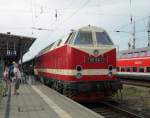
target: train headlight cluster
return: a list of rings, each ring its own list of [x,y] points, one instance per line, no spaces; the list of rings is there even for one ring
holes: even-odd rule
[[[108,67],[108,76],[111,77],[113,76],[113,72],[111,71],[113,71],[113,67],[114,66],[110,65]]]
[[[79,79],[82,77],[82,66],[81,65],[77,65],[76,68],[77,71],[76,78]]]

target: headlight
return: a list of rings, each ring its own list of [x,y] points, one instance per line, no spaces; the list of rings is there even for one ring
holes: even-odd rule
[[[108,66],[109,71],[112,71],[113,70],[113,66],[111,65]]]
[[[77,71],[82,71],[82,66],[81,65],[77,65],[76,68]]]
[[[109,72],[108,75],[110,77],[112,77],[113,73],[112,75],[112,72]]]
[[[77,79],[80,79],[82,77],[82,73],[77,73],[76,76]]]

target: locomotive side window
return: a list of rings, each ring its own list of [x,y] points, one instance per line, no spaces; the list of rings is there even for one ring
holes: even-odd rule
[[[132,71],[135,72],[137,72],[137,68],[136,67],[132,67]]]
[[[96,37],[98,45],[99,44],[112,45],[113,45],[112,41],[111,40],[106,32],[96,32]]]
[[[76,45],[80,45],[93,44],[92,33],[93,32],[87,32],[83,31],[85,32],[81,31],[80,31],[77,36],[74,43]]]
[[[147,72],[150,72],[150,67],[147,67]]]
[[[66,40],[65,44],[71,44],[72,43],[75,36],[75,33],[73,32],[71,33],[70,34],[67,40]]]
[[[122,66],[121,68],[121,72],[124,72],[125,70]]]
[[[59,40],[58,44],[56,45],[59,46],[61,44],[62,40]]]
[[[144,67],[140,67],[139,70],[139,72],[144,72]]]

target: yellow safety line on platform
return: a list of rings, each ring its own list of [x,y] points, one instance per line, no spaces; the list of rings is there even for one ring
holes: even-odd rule
[[[54,103],[53,100],[52,100],[38,89],[36,86],[32,86],[32,87],[42,98],[49,106],[50,107],[58,114],[60,118],[72,118],[72,116],[71,116],[57,105],[57,104]]]

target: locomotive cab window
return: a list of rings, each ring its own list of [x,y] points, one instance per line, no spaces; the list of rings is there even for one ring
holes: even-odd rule
[[[144,72],[144,67],[140,67],[139,70],[139,72]]]
[[[93,44],[92,33],[93,32],[79,31],[77,36],[74,42],[75,45],[92,45]]]
[[[112,41],[111,40],[106,32],[96,32],[96,37],[98,45],[99,44],[112,45],[113,45]]]
[[[147,67],[147,72],[150,72],[150,67]]]

